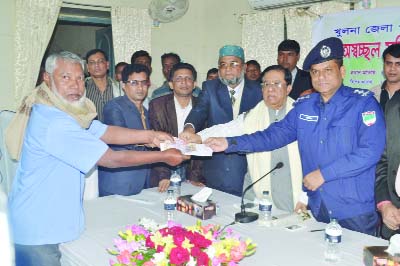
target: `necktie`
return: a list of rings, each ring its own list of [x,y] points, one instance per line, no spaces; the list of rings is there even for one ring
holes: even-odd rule
[[[234,105],[236,100],[234,96],[235,92],[236,91],[232,89],[232,90],[229,91],[229,92],[231,96],[231,104]]]
[[[143,127],[146,131],[147,128],[146,121],[146,119],[143,108],[142,107],[140,111],[141,117],[141,119]]]

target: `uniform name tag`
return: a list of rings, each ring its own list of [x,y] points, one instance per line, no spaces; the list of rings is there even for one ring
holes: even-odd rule
[[[304,114],[300,114],[299,117],[299,119],[309,122],[318,122],[318,118],[320,117],[316,116],[312,116]]]

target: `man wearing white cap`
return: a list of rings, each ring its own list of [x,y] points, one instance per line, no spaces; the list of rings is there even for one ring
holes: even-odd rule
[[[249,81],[244,78],[245,69],[244,52],[240,46],[232,45],[225,45],[219,51],[219,58],[218,62],[219,74],[219,78],[214,80],[210,80],[203,83],[203,89],[199,96],[197,105],[192,109],[187,118],[184,130],[179,136],[181,138],[189,140],[192,134],[201,130],[206,126],[209,127],[214,125],[228,122],[234,119],[240,114],[249,110],[256,106],[257,103],[262,100],[262,93],[260,84],[254,81]],[[232,194],[242,196],[244,178],[247,168],[247,164],[245,155],[233,154],[228,155],[219,153],[220,154],[214,154],[212,158],[204,161],[203,173],[206,180],[206,185],[213,188]]]

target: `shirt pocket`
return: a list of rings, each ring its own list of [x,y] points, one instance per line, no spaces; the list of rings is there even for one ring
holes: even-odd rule
[[[339,120],[341,121],[336,121],[331,124],[328,130],[328,138],[329,144],[333,146],[331,150],[336,150],[337,155],[342,155],[352,152],[353,148],[357,143],[355,138],[357,130],[356,127],[356,121],[346,120]]]

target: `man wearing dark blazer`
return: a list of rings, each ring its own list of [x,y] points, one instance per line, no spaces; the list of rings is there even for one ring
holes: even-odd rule
[[[113,99],[105,105],[103,114],[105,124],[123,127],[133,129],[149,129],[148,111],[143,106],[143,102],[146,97],[148,88],[150,84],[149,79],[149,70],[145,65],[133,64],[125,67],[122,73],[122,82],[125,95]],[[111,168],[99,167],[99,196],[104,196],[116,194],[121,195],[132,195],[140,193],[142,189],[149,187],[150,169],[150,165],[137,166],[118,168]],[[145,151],[147,148],[142,145],[109,145],[112,150],[128,150]]]
[[[184,139],[190,139],[190,133],[194,133],[200,131],[205,126],[209,127],[218,124],[229,122],[238,116],[238,114],[245,112],[256,106],[258,102],[262,100],[262,93],[260,84],[254,81],[244,80],[245,67],[244,52],[241,47],[234,45],[225,45],[219,51],[219,59],[218,63],[219,71],[219,78],[214,80],[205,81],[196,106],[192,108],[190,113],[186,120],[185,129],[179,136]],[[203,171],[207,186],[238,196],[242,196],[244,176],[247,170],[247,164],[245,155],[218,153],[204,160]]]
[[[312,92],[312,87],[311,78],[309,72],[304,71],[297,67],[297,63],[300,58],[300,46],[298,42],[294,40],[287,39],[281,42],[278,47],[278,52],[277,63],[285,68],[287,68],[291,71],[293,83],[292,84],[292,89],[289,95],[294,100],[301,96]]]
[[[382,214],[383,223],[381,232],[382,238],[389,239],[392,235],[400,233],[400,188],[396,184],[400,181],[396,179],[400,162],[400,140],[399,136],[400,120],[400,44],[393,44],[385,49],[382,55],[384,65],[383,70],[386,79],[378,97],[381,105],[385,113],[386,129],[386,147],[381,159],[377,165],[376,174],[375,196],[378,210]]]
[[[151,128],[158,131],[163,131],[177,137],[180,132],[182,132],[185,120],[191,109],[196,103],[197,98],[192,95],[193,90],[196,84],[197,73],[195,69],[191,64],[185,63],[177,63],[172,68],[168,79],[170,87],[174,93],[162,96],[152,100],[149,106],[149,116]],[[157,186],[161,192],[165,191],[169,186],[169,179],[173,171],[177,171],[183,180],[187,180],[196,185],[201,186],[205,183],[202,174],[202,161],[193,158],[176,167],[171,167],[163,163],[154,164],[151,173],[150,186]]]

